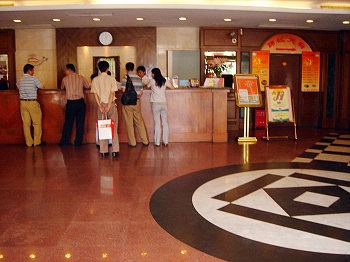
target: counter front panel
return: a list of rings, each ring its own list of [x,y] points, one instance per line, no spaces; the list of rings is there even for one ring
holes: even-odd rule
[[[210,89],[192,88],[194,89],[183,89],[167,90],[169,134],[169,142],[197,142],[201,141],[222,142],[227,142],[227,89],[220,89],[216,88]],[[42,140],[48,143],[58,143],[60,139],[64,120],[66,100],[64,90],[51,89],[53,90],[44,89],[38,91],[38,99],[40,103],[43,114],[43,135]],[[17,91],[9,90],[4,91],[0,91],[0,103],[2,108],[0,116],[1,125],[0,130],[0,143],[5,144],[15,144],[24,143],[22,124],[19,107],[19,96]],[[96,115],[97,109],[93,94],[87,89],[85,93],[86,111],[86,115],[84,131],[84,143],[96,143]],[[141,104],[142,112],[150,142],[153,142],[154,127],[154,123],[150,100],[151,90],[145,90],[141,99]],[[127,142],[127,136],[120,103],[121,91],[116,92],[118,112],[118,131],[120,142]],[[71,142],[73,142],[75,134],[75,126],[73,126]],[[138,136],[137,141],[141,141]]]

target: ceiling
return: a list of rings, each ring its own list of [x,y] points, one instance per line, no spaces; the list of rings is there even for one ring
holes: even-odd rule
[[[350,1],[324,1],[320,0],[312,1],[254,0],[237,1],[233,0],[153,0],[128,0],[128,4],[116,4],[114,0],[86,0],[82,1],[66,0],[50,1],[46,0],[26,1],[8,1],[0,0],[0,29],[33,28],[60,28],[93,27],[205,27],[213,26],[220,27],[265,28],[320,30],[329,30],[333,31],[350,30],[350,24],[345,24],[341,22],[350,20]],[[186,17],[187,21],[179,21],[178,17]],[[53,22],[52,18],[60,18],[61,22]],[[14,23],[13,19],[20,19],[22,23]],[[136,21],[137,17],[143,17],[144,21]],[[100,18],[100,22],[94,22],[92,18]],[[306,19],[312,19],[314,23],[306,23]],[[231,18],[230,22],[225,22],[223,18]],[[275,18],[276,22],[269,22],[269,18]]]

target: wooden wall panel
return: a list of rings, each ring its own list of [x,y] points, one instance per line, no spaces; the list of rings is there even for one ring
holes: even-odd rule
[[[342,42],[342,47],[344,52],[350,52],[350,31],[344,31],[342,32],[341,33],[341,37],[343,41]]]
[[[102,46],[98,41],[99,34],[103,31],[108,31],[112,33],[113,37],[113,43],[109,46],[134,46],[136,49],[136,57],[135,66],[143,65],[147,68],[152,68],[157,66],[156,27],[135,27],[131,28],[117,27],[110,27],[106,28],[64,28],[56,29],[56,33],[58,80],[58,84],[59,86],[64,75],[63,69],[67,63],[77,64],[77,46]],[[121,70],[125,66],[121,65]]]
[[[11,29],[7,29],[1,30],[0,28],[0,50],[3,51],[14,51],[15,49],[14,32],[15,31]]]
[[[197,89],[187,89],[167,90],[168,106],[169,138],[169,142],[194,142],[199,141],[226,142],[228,138],[227,133],[226,96],[228,89]],[[38,98],[43,114],[43,133],[42,140],[50,143],[57,143],[60,141],[64,120],[66,100],[64,90],[50,90],[47,89],[38,91]],[[0,120],[2,124],[0,127],[0,144],[24,144],[24,139],[20,114],[19,103],[19,95],[17,91],[0,91],[0,103],[3,109],[0,114]],[[96,143],[96,121],[97,109],[93,94],[89,91],[85,91],[86,115],[85,122],[83,143]],[[154,123],[150,100],[151,90],[145,90],[141,100],[141,107],[145,124],[149,139],[152,143],[154,134]],[[128,142],[125,125],[122,113],[122,105],[120,104],[121,90],[116,93],[117,100],[118,118],[118,133],[120,142]],[[75,136],[75,127],[73,127],[71,139],[72,144]],[[137,141],[141,141],[136,132],[137,137]]]
[[[201,31],[201,46],[204,47],[208,48],[215,47],[220,47],[224,46],[235,47],[238,45],[238,29],[236,28],[203,28]],[[237,40],[237,43],[233,43],[231,33],[233,33],[236,35],[234,36]]]

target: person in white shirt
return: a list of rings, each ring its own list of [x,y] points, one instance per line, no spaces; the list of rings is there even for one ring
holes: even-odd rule
[[[115,101],[115,93],[118,89],[118,83],[115,78],[107,74],[107,72],[110,64],[106,61],[101,61],[98,63],[98,67],[101,73],[101,74],[94,78],[93,78],[91,86],[91,93],[93,93],[98,107],[97,112],[98,119],[103,119],[103,115],[107,116],[108,119],[114,119],[114,135],[112,141],[112,158],[119,156],[119,140],[117,131],[118,129],[118,114],[117,107]],[[106,158],[109,155],[108,150],[108,140],[99,140],[100,148],[100,154],[102,158]]]
[[[146,71],[145,67],[141,65],[142,66],[138,66],[136,72],[137,70],[137,75],[141,78],[142,82],[143,88],[149,88],[149,84],[150,80],[148,76],[146,75]]]
[[[169,134],[167,117],[168,113],[167,103],[166,96],[166,88],[174,89],[173,85],[167,80],[163,77],[159,68],[155,68],[151,70],[152,74],[152,78],[149,83],[151,90],[151,96],[150,101],[152,104],[152,110],[155,124],[154,143],[155,146],[160,146],[161,141],[161,134],[162,132],[161,127],[162,123],[163,131],[162,141],[165,147],[168,145],[168,136]]]

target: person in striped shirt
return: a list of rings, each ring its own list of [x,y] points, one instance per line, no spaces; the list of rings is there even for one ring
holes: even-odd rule
[[[71,64],[66,64],[65,71],[66,75],[63,79],[61,83],[61,89],[66,89],[66,99],[67,99],[65,115],[65,120],[62,132],[62,136],[59,145],[64,146],[68,145],[70,138],[74,120],[76,121],[76,131],[74,143],[75,146],[81,146],[83,140],[84,126],[86,107],[84,99],[84,88],[88,89],[90,86],[87,80],[82,76],[76,73],[75,65]]]
[[[24,132],[25,142],[28,147],[35,146],[41,146],[46,143],[41,140],[42,134],[42,113],[39,102],[37,100],[37,88],[44,88],[43,84],[34,76],[34,66],[31,64],[27,64],[23,67],[24,75],[19,79],[17,83],[17,87],[19,91],[20,103],[20,109]],[[33,137],[31,131],[31,127],[33,124]]]

